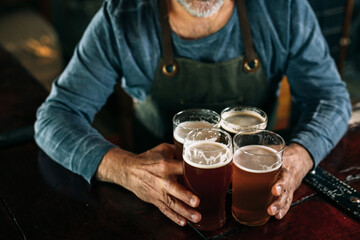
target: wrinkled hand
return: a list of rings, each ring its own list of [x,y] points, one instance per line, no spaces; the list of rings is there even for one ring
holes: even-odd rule
[[[313,166],[313,162],[307,150],[300,145],[295,143],[293,143],[285,147],[284,151],[283,160],[283,164],[278,181],[274,185],[271,190],[275,200],[272,203],[267,210],[269,215],[274,216],[278,219],[283,218],[288,211],[291,205],[293,198],[294,191],[299,187],[303,179],[308,172]]]
[[[186,225],[187,219],[193,222],[199,222],[201,219],[201,215],[191,207],[197,207],[200,201],[198,197],[193,194],[177,182],[177,176],[183,174],[183,167],[181,161],[175,160],[175,146],[163,143],[148,151],[138,155],[127,152],[118,148],[111,149],[104,157],[99,166],[96,176],[99,180],[116,183],[126,188],[131,191],[144,201],[154,204],[164,214],[176,223],[182,226]]]

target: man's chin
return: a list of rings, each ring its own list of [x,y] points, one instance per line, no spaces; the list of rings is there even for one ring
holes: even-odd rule
[[[178,3],[185,8],[185,10],[195,17],[203,18],[208,17],[212,15],[218,11],[220,9],[224,2],[224,0],[177,0]]]

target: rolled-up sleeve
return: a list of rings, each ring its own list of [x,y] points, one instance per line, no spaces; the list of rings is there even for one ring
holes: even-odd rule
[[[286,71],[289,81],[293,101],[300,109],[301,114],[298,120],[298,124],[294,132],[291,142],[295,142],[300,144],[306,148],[312,156],[316,166],[330,151],[337,143],[347,130],[348,122],[351,115],[351,107],[348,93],[344,83],[340,77],[335,64],[329,53],[328,47],[319,27],[315,16],[311,10],[309,4],[299,3],[303,0],[293,0],[291,8],[291,21],[289,31],[289,53]]]
[[[113,147],[113,144],[104,139],[102,135],[95,130],[91,125],[95,115],[105,103],[108,97],[112,92],[116,83],[121,76],[121,70],[118,54],[116,39],[112,30],[111,21],[107,13],[105,1],[104,5],[95,16],[85,32],[84,35],[76,48],[73,56],[63,73],[54,81],[50,95],[37,111],[37,120],[35,124],[35,139],[40,148],[44,150],[50,157],[66,168],[82,176],[89,182],[95,173],[99,164],[105,153]]]

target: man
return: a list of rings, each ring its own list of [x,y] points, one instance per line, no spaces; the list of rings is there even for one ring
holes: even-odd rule
[[[163,213],[177,224],[184,226],[188,220],[198,222],[202,216],[195,210],[201,200],[176,182],[176,176],[183,173],[182,164],[175,160],[174,145],[163,143],[141,154],[130,153],[106,141],[91,125],[92,120],[113,90],[114,85],[121,80],[122,87],[135,101],[135,116],[144,131],[151,135],[148,139],[164,141],[171,131],[171,117],[176,111],[192,107],[202,107],[217,110],[232,105],[250,105],[265,109],[271,115],[279,82],[283,75],[288,76],[293,98],[301,113],[298,123],[284,152],[284,162],[280,177],[271,190],[275,199],[268,209],[269,214],[281,219],[288,211],[295,191],[308,171],[318,164],[335,145],[347,129],[347,123],[350,116],[350,106],[347,92],[337,72],[319,28],[314,15],[306,1],[300,0],[287,0],[273,1],[259,0],[245,1],[223,0],[169,0],[165,1],[149,0],[108,0],[93,19],[76,49],[66,69],[54,83],[50,96],[39,109],[35,126],[37,143],[53,159],[74,172],[81,175],[89,182],[93,179],[115,183],[129,189],[141,199],[157,206]]]

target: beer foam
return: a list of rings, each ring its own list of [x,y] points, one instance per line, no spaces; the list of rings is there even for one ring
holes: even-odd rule
[[[265,123],[265,118],[261,116],[261,115],[253,111],[243,110],[245,111],[237,112],[232,112],[224,113],[222,117],[221,123],[221,127],[227,131],[230,132],[236,133],[241,130],[244,130],[251,127],[263,124]],[[265,125],[263,128],[267,127]]]
[[[202,141],[196,141],[190,144],[186,147],[184,147],[183,158],[185,162],[194,167],[204,169],[211,169],[218,168],[224,166],[228,164],[232,161],[232,149],[227,147],[226,145],[221,143],[208,140]]]
[[[187,121],[179,124],[175,129],[173,135],[176,141],[177,141],[182,144],[184,143],[184,141],[186,134],[190,132],[191,130],[198,129],[209,128],[213,127],[213,124],[206,121]]]
[[[247,145],[249,146],[244,146],[240,148],[235,151],[233,161],[236,166],[245,171],[255,173],[264,173],[273,171],[281,167],[282,164],[281,153],[270,147],[265,146],[261,145]]]

